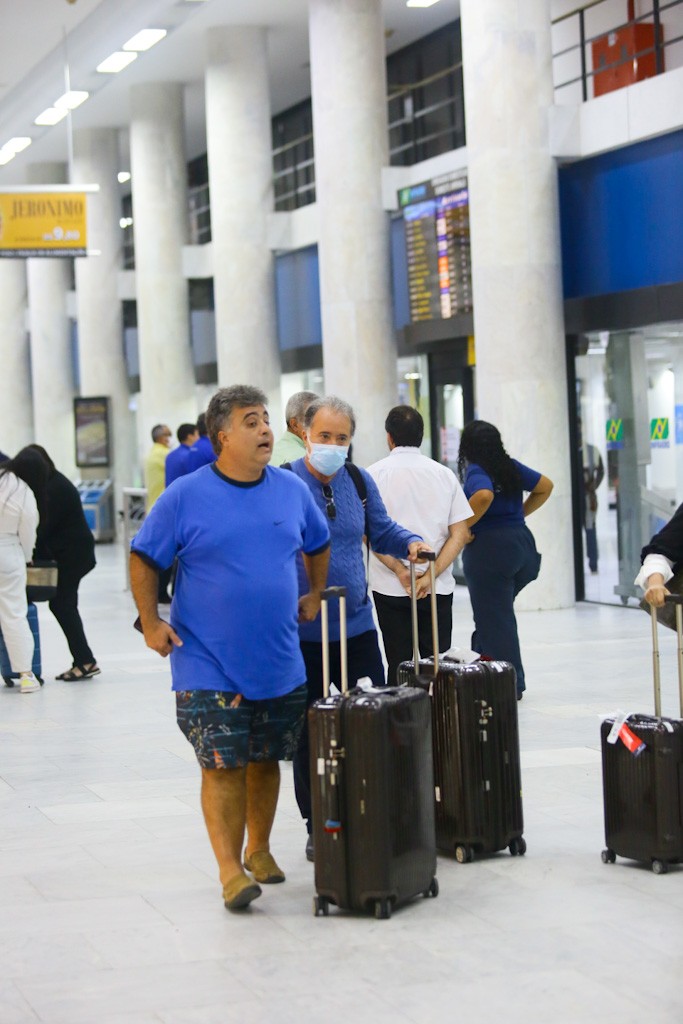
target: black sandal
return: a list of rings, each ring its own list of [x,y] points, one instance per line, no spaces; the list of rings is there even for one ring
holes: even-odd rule
[[[88,679],[100,674],[101,671],[96,662],[93,662],[86,665],[78,665],[74,664],[72,668],[56,676],[55,679],[63,681],[77,681],[83,679]]]

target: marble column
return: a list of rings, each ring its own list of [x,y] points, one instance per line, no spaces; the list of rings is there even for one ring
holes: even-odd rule
[[[386,455],[385,416],[397,400],[397,359],[391,315],[389,221],[382,207],[381,169],[388,161],[388,140],[384,32],[381,0],[311,0],[309,28],[319,236],[320,282],[325,384],[327,394],[336,393],[353,403],[358,422],[353,455],[362,466]]]
[[[268,243],[268,218],[273,208],[271,122],[266,37],[263,27],[213,28],[207,36],[206,103],[208,161],[209,168],[218,372],[220,386],[250,382],[266,391],[273,423],[280,423],[280,360],[275,325],[273,256]]]
[[[72,285],[72,260],[68,258],[35,258],[27,259],[31,368],[34,420],[34,440],[47,450],[59,470],[73,480],[79,475],[75,465],[75,438],[73,413],[74,373],[70,326],[66,306],[66,296]],[[31,185],[62,184],[66,183],[66,166],[61,163],[41,163],[28,166],[28,177]]]
[[[119,167],[117,130],[106,129],[80,129],[74,133],[74,150],[73,183],[99,185],[99,192],[88,195],[88,248],[99,254],[75,260],[78,321],[80,392],[83,396],[108,396],[110,400],[110,422],[112,457],[108,471],[114,480],[118,497],[122,487],[132,485],[136,458],[134,415],[129,410],[129,396],[122,340],[122,311],[117,289],[121,258],[120,201],[117,174]]]
[[[138,441],[140,458],[151,448],[150,430],[155,423],[167,423],[174,432],[181,422],[193,422],[198,414],[189,335],[188,287],[182,271],[182,248],[188,241],[187,175],[183,127],[183,85],[175,83],[156,83],[132,86],[131,91],[130,147],[134,230],[137,309],[141,389],[138,410]]]
[[[33,440],[33,405],[32,400],[28,333],[26,329],[27,291],[26,260],[20,259],[0,259],[0,364],[2,368],[0,375],[0,451],[11,456]]]
[[[469,176],[478,416],[498,425],[509,453],[553,479],[556,488],[547,506],[529,520],[544,560],[540,578],[520,596],[519,607],[553,608],[571,605],[574,599],[571,495],[566,372],[558,206],[557,170],[549,148],[549,112],[553,102],[549,9],[546,0],[512,3],[508,0],[461,0],[461,10]]]

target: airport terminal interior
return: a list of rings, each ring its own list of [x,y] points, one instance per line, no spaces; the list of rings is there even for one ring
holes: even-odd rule
[[[653,713],[650,623],[639,607],[640,551],[683,499],[683,0],[0,0],[0,451],[9,456],[37,442],[76,486],[96,542],[97,567],[82,582],[79,605],[102,675],[73,683],[54,679],[69,661],[64,637],[45,603],[38,607],[45,685],[35,694],[0,688],[0,1024],[119,1024],[350,1020],[420,1024],[444,1015],[535,1024],[592,1022],[678,1024],[683,1018],[683,865],[661,876],[634,862],[605,863],[600,723],[608,713]],[[283,432],[286,401],[299,390],[341,395],[357,413],[353,460],[364,467],[387,455],[384,416],[398,402],[419,408],[426,424],[422,452],[456,472],[461,431],[475,417],[495,422],[511,455],[553,480],[553,495],[531,520],[543,568],[516,603],[528,689],[519,707],[526,856],[438,857],[439,898],[412,901],[385,921],[334,910],[325,918],[312,915],[313,875],[288,763],[271,842],[288,877],[240,916],[226,912],[201,812],[197,760],[176,725],[169,669],[135,631],[126,551],[144,516],[144,465],[154,424],[194,423],[217,389],[239,382],[265,391],[276,440]],[[675,643],[669,631],[662,639],[663,714],[679,716]],[[469,647],[473,612],[457,558],[452,643]]]
[[[681,1016],[683,868],[661,876],[634,862],[601,863],[604,841],[599,722],[609,712],[651,708],[650,624],[641,611],[582,603],[569,610],[519,613],[528,689],[519,707],[526,856],[512,858],[507,851],[460,865],[451,854],[438,857],[439,897],[419,898],[383,921],[333,910],[327,918],[313,916],[313,866],[304,857],[305,831],[295,804],[290,766],[286,764],[271,845],[288,878],[283,885],[270,886],[242,917],[226,912],[199,806],[199,775],[193,751],[176,726],[168,667],[132,628],[134,614],[120,550],[109,544],[98,549],[98,568],[83,582],[81,606],[102,676],[79,683],[55,682],[52,677],[69,658],[63,636],[44,605],[40,612],[46,684],[39,694],[22,697],[15,688],[0,691],[0,908],[0,1021],[15,1024],[43,1021],[58,1024],[204,1024],[321,1021],[333,1013],[341,1020],[401,1024],[426,1024],[442,1016],[536,1024],[589,1022],[677,1024]],[[674,645],[662,639],[665,714],[677,714]],[[472,628],[466,588],[456,588],[453,642],[462,647]]]

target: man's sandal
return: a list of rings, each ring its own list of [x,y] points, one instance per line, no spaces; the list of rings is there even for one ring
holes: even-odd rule
[[[92,662],[85,665],[78,665],[74,664],[70,669],[56,676],[56,679],[62,681],[75,681],[83,679],[88,679],[100,674],[101,671],[96,662]]]

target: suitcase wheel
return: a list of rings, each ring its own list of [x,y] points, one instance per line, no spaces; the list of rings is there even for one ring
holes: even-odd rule
[[[601,858],[603,863],[615,863],[616,859],[616,854],[612,849],[606,848],[601,853]]]
[[[391,917],[392,909],[392,904],[390,899],[386,898],[375,900],[375,919],[388,919]]]
[[[424,891],[422,895],[425,898],[431,897],[436,898],[439,893],[439,885],[438,881],[436,877],[434,877],[431,882],[429,888]]]
[[[526,853],[527,847],[526,843],[523,837],[520,836],[513,839],[509,845],[509,851],[512,856],[522,856]]]
[[[326,897],[316,896],[313,900],[313,908],[314,916],[329,916],[329,901]]]
[[[657,859],[652,860],[652,870],[655,874],[659,875],[668,873],[669,867],[668,862]]]
[[[470,862],[473,860],[474,854],[473,848],[467,845],[459,844],[455,849],[455,857],[457,862],[461,864]]]

